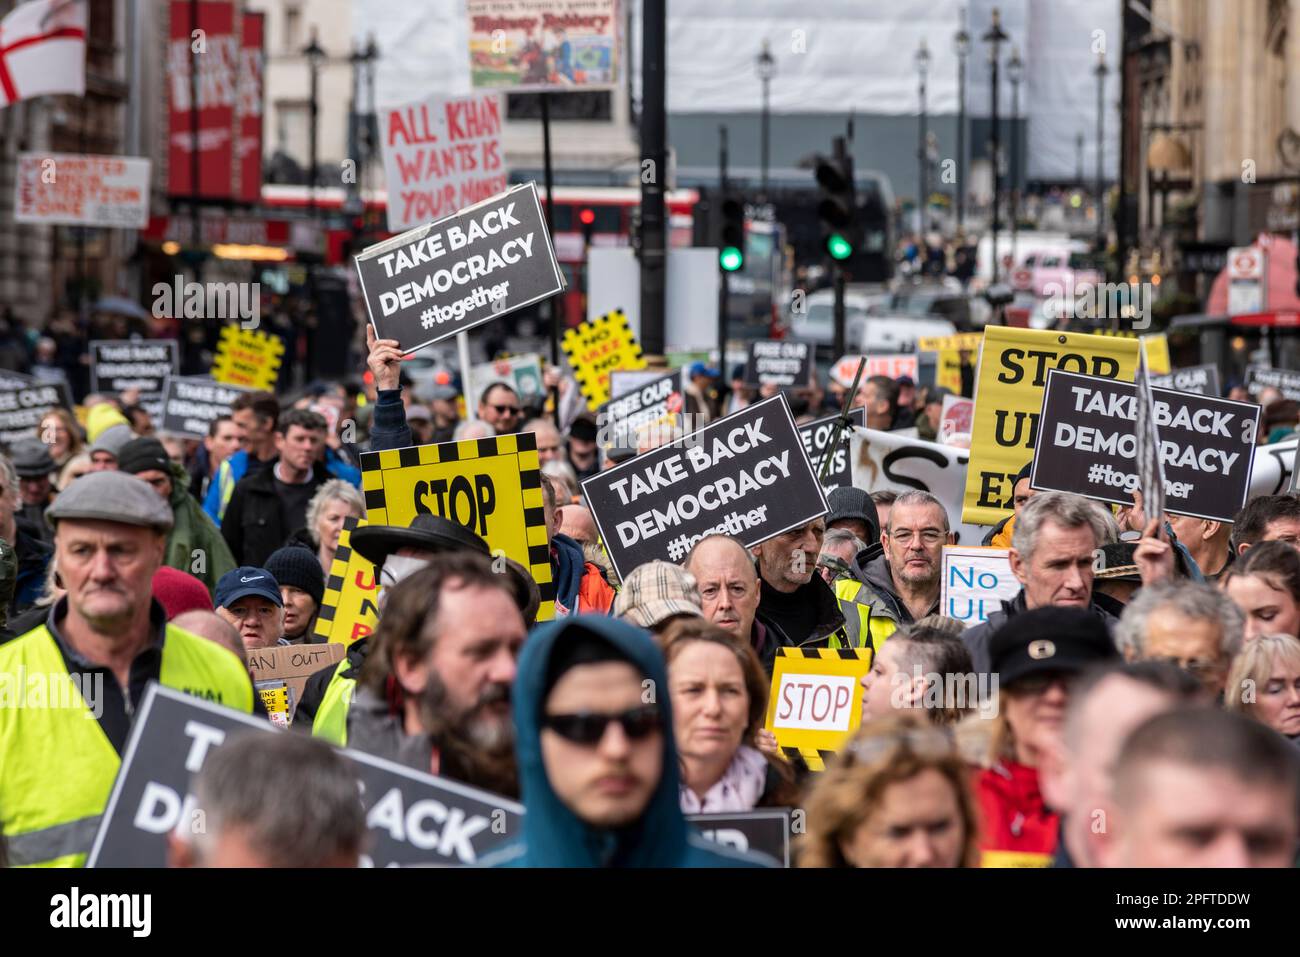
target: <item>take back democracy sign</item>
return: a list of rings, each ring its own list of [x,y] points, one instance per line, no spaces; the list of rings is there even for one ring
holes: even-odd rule
[[[750,343],[745,374],[745,383],[751,385],[771,385],[805,387],[810,383],[812,360],[813,360],[811,343],[785,340],[757,340]]]
[[[822,466],[827,454],[827,446],[834,434],[835,423],[840,417],[836,415],[815,420],[800,426],[799,431],[806,455],[825,492],[853,484],[849,458],[853,430],[847,429],[842,433],[836,446],[828,451],[832,461],[826,473],[822,476]],[[856,407],[850,410],[849,419],[854,427],[865,427],[865,408]]]
[[[962,514],[963,523],[993,525],[1012,514],[1014,478],[1032,458],[1043,404],[1042,394],[1048,371],[1056,368],[1131,382],[1136,369],[1139,345],[1136,339],[1039,330],[987,326],[978,367],[969,464],[965,480]]]
[[[697,540],[714,533],[731,534],[750,547],[826,513],[826,497],[803,451],[803,444],[783,395],[778,395],[740,410],[666,446],[647,451],[622,464],[582,481],[583,491],[620,580],[639,564],[655,559],[679,563]]]
[[[157,418],[161,413],[163,392],[168,378],[178,372],[178,343],[174,340],[139,340],[105,341],[90,341],[91,367],[91,392],[107,391],[117,393],[132,389],[139,390],[141,400],[153,418]]]
[[[551,296],[565,288],[534,183],[530,181],[438,221],[401,234],[364,250],[355,260],[369,316],[379,338],[396,339],[406,354]]]
[[[1290,370],[1251,365],[1246,368],[1245,386],[1251,398],[1257,398],[1262,390],[1269,387],[1277,388],[1287,400],[1300,400],[1300,372]]]
[[[269,723],[151,682],[140,707],[87,864],[91,867],[166,867],[168,834],[179,826],[184,832],[204,819],[190,786],[210,753],[231,735],[296,733],[276,728]],[[471,865],[481,860],[486,853],[522,836],[523,807],[514,801],[449,780],[422,773],[361,752],[343,750],[356,774],[367,830],[368,846],[362,866]],[[284,802],[299,800],[302,795],[282,795]]]
[[[1040,436],[1030,480],[1031,488],[1074,492],[1107,502],[1131,505],[1139,481],[1137,464],[1138,442],[1134,429],[1136,385],[1052,369],[1048,374],[1042,416],[1049,429]],[[1258,405],[1164,389],[1151,389],[1160,460],[1164,470],[1167,511],[1211,520],[1231,522],[1245,500],[1249,489],[1260,410]]]
[[[1219,372],[1217,364],[1209,363],[1175,370],[1167,375],[1154,375],[1149,378],[1152,387],[1218,397],[1222,394]]]
[[[203,377],[184,377],[174,376],[167,379],[162,404],[162,420],[159,428],[165,432],[199,438],[207,437],[210,424],[222,415],[229,415],[232,402],[242,393],[250,391],[242,387],[228,385]]]

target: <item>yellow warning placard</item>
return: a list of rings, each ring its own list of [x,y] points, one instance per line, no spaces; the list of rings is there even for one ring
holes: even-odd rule
[[[494,555],[503,554],[528,568],[542,595],[538,621],[554,618],[555,586],[552,580],[548,532],[546,527],[535,433],[528,432],[475,440],[467,440],[361,454],[361,463],[368,521],[373,524],[406,527],[418,514],[431,514],[454,520],[484,538]]]
[[[216,356],[211,372],[212,378],[217,382],[261,390],[273,390],[276,384],[284,350],[283,342],[277,337],[255,329],[246,329],[230,323],[222,328]]]
[[[1150,373],[1160,375],[1169,375],[1172,370],[1167,335],[1163,333],[1141,335],[1129,330],[1113,331],[1102,329],[1096,334],[1121,338],[1138,339],[1141,343]]]
[[[951,350],[956,351],[965,350],[974,351],[979,349],[983,339],[983,333],[966,333],[940,337],[922,337],[917,340],[917,351],[939,352]]]
[[[373,632],[378,620],[378,583],[375,565],[354,550],[350,543],[352,532],[366,524],[366,520],[349,516],[345,519],[313,632],[327,641],[346,645]]]
[[[790,759],[804,762],[810,770],[823,771],[827,756],[836,751],[860,724],[862,708],[861,678],[871,668],[872,648],[812,649],[780,647],[775,660],[765,727],[776,736],[778,744]]]
[[[589,409],[594,412],[611,399],[610,372],[618,370],[640,370],[646,367],[640,346],[630,328],[626,315],[616,310],[566,330],[561,343]]]
[[[1043,330],[987,327],[977,371],[971,447],[963,500],[962,523],[993,525],[1012,514],[1014,477],[1033,457],[1047,373],[1054,368],[1132,382],[1136,368],[1139,344],[1133,339]]]

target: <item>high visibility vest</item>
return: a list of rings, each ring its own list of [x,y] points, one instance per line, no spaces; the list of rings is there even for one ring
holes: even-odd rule
[[[852,579],[842,578],[833,582],[833,589],[846,622],[847,647],[864,647],[870,644],[876,654],[885,641],[897,628],[896,622],[882,616],[872,616],[870,606],[855,599],[863,585]],[[840,639],[834,634],[829,643],[830,648],[842,647]]]
[[[219,504],[217,520],[215,524],[219,527],[238,480],[234,476],[233,471],[227,458],[220,463],[215,479],[218,485]]]
[[[344,677],[343,673],[349,666],[349,661],[345,657],[337,667],[328,685],[314,718],[312,726],[312,734],[340,747],[347,746],[347,719],[351,700],[357,682],[355,678]]]
[[[13,866],[84,866],[121,761],[69,672],[51,632],[43,625],[0,647],[0,826]],[[234,653],[210,641],[167,624],[160,673],[161,684],[249,714],[253,708],[251,679]]]

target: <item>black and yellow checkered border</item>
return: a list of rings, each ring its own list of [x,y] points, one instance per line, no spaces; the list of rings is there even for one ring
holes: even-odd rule
[[[381,483],[384,469],[446,464],[537,451],[535,433],[526,432],[504,436],[409,447],[401,449],[362,453],[360,457],[368,523],[387,524],[386,491]],[[532,497],[537,504],[524,507],[525,533],[538,528],[543,529],[543,544],[529,544],[526,566],[538,586],[541,597],[537,621],[553,620],[555,613],[556,586],[553,580],[541,485],[540,466],[519,469],[520,483],[526,500]],[[368,473],[380,476],[379,488],[366,488]],[[392,464],[392,456],[397,456],[396,465]]]
[[[777,649],[778,655],[792,659],[850,660],[857,659],[871,661],[874,651],[873,647],[851,648],[813,648],[781,647]],[[824,749],[781,747],[782,754],[793,764],[806,767],[809,771],[818,772],[825,770],[827,762],[835,752]]]
[[[331,641],[336,612],[341,600],[341,592],[344,584],[347,567],[350,562],[353,550],[350,545],[351,534],[360,524],[361,520],[353,516],[347,516],[344,521],[335,553],[314,627],[314,633]]]
[[[621,309],[616,309],[597,318],[566,330],[562,339],[561,346],[572,369],[574,378],[579,384],[581,394],[595,407],[609,400],[608,378],[606,373],[603,382],[593,380],[587,370],[575,364],[574,355],[580,341],[585,338],[585,333],[603,326],[612,326],[616,333],[622,333],[626,347],[625,352],[630,354],[632,359],[638,361],[643,359],[642,348],[631,328],[629,319]]]
[[[267,348],[269,353],[264,368],[272,387],[277,380],[285,347],[283,341],[277,337],[257,329],[245,329],[235,324],[227,324],[221,328],[218,347],[211,370],[213,381],[223,382],[218,376],[228,372],[230,344],[239,338],[250,338]]]

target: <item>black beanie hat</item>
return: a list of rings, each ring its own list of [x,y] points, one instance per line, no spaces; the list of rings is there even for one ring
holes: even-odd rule
[[[317,555],[305,546],[299,545],[290,545],[278,549],[267,558],[262,567],[273,576],[279,585],[296,587],[310,595],[318,608],[321,604],[325,588],[324,574]]]
[[[128,441],[121,449],[117,457],[119,471],[129,474],[136,474],[149,470],[157,470],[170,473],[170,458],[165,448],[158,439],[150,437],[140,437]]]

